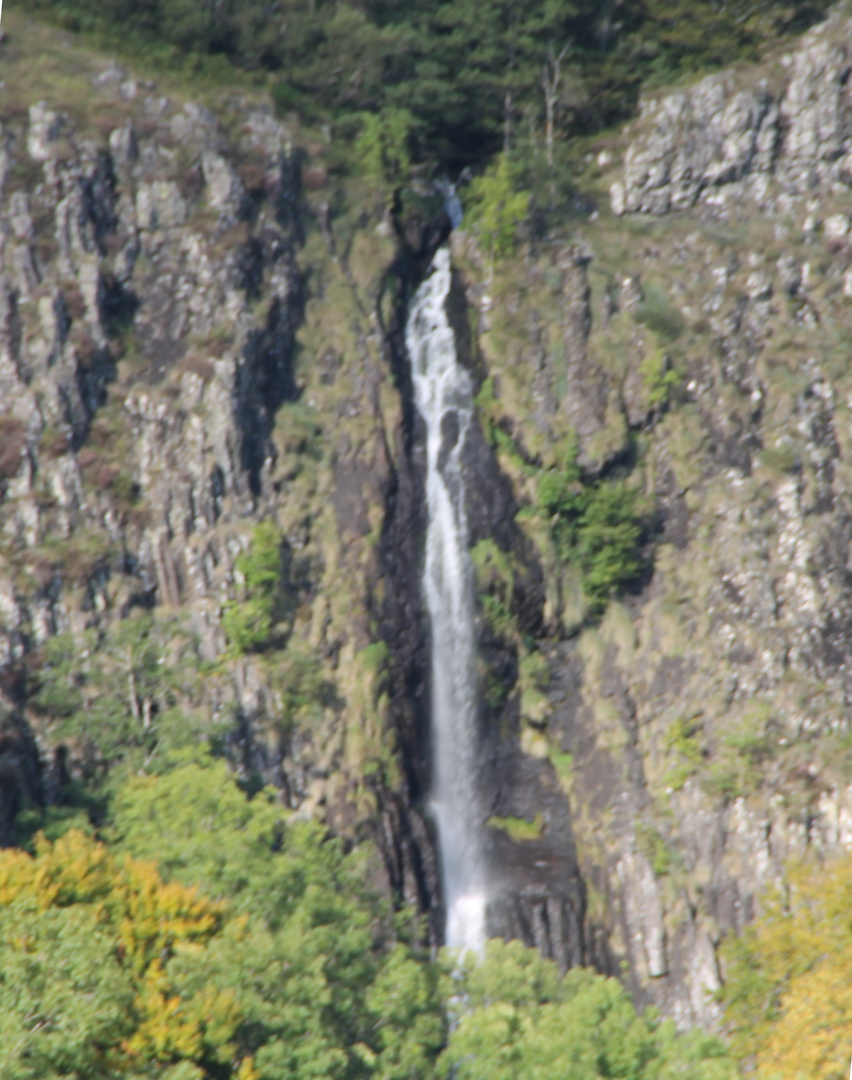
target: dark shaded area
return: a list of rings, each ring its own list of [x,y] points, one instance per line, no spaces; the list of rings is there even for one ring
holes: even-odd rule
[[[0,699],[0,846],[11,846],[17,842],[14,826],[15,815],[26,808],[43,806],[44,801],[44,790],[41,764],[35,739],[29,726],[21,715]]]
[[[293,276],[293,292],[285,298],[277,297],[272,301],[264,329],[252,332],[247,341],[238,375],[241,382],[238,399],[242,402],[241,426],[243,433],[241,452],[241,465],[248,473],[252,492],[256,495],[261,491],[260,473],[267,455],[268,441],[274,426],[276,411],[285,402],[298,400],[300,392],[296,382],[294,348],[295,334],[301,319],[303,300],[298,277]]]
[[[380,636],[390,650],[388,678],[388,719],[396,735],[404,782],[400,791],[377,791],[380,814],[375,839],[383,857],[391,886],[397,897],[414,902],[428,917],[429,944],[439,945],[443,932],[436,838],[423,809],[430,785],[429,714],[429,680],[430,650],[428,617],[423,602],[420,578],[422,542],[427,526],[425,487],[426,466],[423,425],[414,405],[413,388],[404,337],[407,303],[417,284],[416,255],[400,240],[397,259],[387,279],[387,288],[393,290],[390,324],[383,326],[386,354],[403,405],[403,421],[398,437],[401,443],[387,458],[393,464],[385,502],[385,516],[379,546],[379,575],[383,583],[380,599],[373,599],[373,612]],[[376,308],[381,319],[381,296]]]
[[[108,235],[116,230],[118,223],[115,207],[117,197],[116,182],[111,155],[106,150],[99,150],[97,156],[94,170],[81,180],[83,200],[83,220],[91,223],[99,250],[102,255],[106,254],[105,240]]]
[[[305,299],[305,284],[296,266],[295,251],[304,239],[301,222],[304,215],[301,192],[299,162],[295,155],[282,157],[275,189],[271,194],[281,232],[266,230],[251,238],[239,249],[234,264],[234,274],[249,298],[259,295],[266,267],[286,259],[288,281],[286,294],[273,297],[263,329],[253,331],[248,338],[238,370],[238,399],[240,403],[240,424],[242,432],[241,465],[248,473],[251,492],[257,496],[261,490],[261,471],[269,452],[269,441],[274,425],[276,412],[284,403],[298,400],[301,392],[296,379],[296,333],[303,319]]]
[[[99,283],[98,298],[101,322],[107,335],[112,338],[120,338],[131,331],[136,313],[140,305],[139,299],[133,291],[111,274],[106,273],[101,275]]]

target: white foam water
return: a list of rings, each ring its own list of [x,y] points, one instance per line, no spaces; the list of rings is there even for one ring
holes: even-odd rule
[[[474,635],[473,570],[468,550],[468,536],[461,455],[473,412],[473,388],[469,373],[458,363],[454,335],[445,310],[451,279],[449,250],[444,246],[436,253],[430,273],[413,296],[406,327],[406,344],[411,363],[415,401],[427,430],[427,481],[428,526],[423,584],[431,627],[432,648],[431,665],[433,773],[432,803],[439,832],[443,890],[447,916],[445,939],[450,948],[481,951],[485,940],[486,884],[481,845],[481,814],[476,793],[477,693]]]

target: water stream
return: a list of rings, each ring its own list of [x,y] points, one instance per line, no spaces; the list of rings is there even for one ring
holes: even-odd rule
[[[445,940],[450,948],[481,950],[485,939],[486,886],[481,843],[481,815],[477,797],[477,689],[474,638],[474,604],[473,571],[469,553],[461,454],[473,412],[472,383],[469,373],[458,363],[454,335],[445,310],[451,279],[449,250],[445,246],[436,253],[431,272],[413,296],[406,327],[406,344],[411,363],[415,402],[427,428],[427,482],[428,525],[423,585],[430,619],[432,645],[431,668],[433,778],[431,800],[439,832],[443,891],[447,917]]]

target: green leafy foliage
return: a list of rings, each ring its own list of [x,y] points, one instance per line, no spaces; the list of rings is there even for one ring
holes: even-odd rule
[[[681,790],[689,777],[696,773],[704,763],[705,751],[701,739],[701,724],[698,718],[679,717],[672,724],[666,736],[665,746],[666,752],[674,757],[674,763],[666,775],[666,785],[674,790]]]
[[[422,153],[452,165],[486,159],[497,150],[518,145],[522,128],[543,129],[546,110],[543,82],[550,60],[571,42],[551,108],[557,136],[607,127],[632,113],[644,82],[656,84],[758,55],[762,47],[811,24],[827,10],[830,0],[768,0],[739,7],[717,0],[657,0],[603,7],[592,0],[477,0],[419,0],[411,5],[372,0],[365,3],[285,0],[271,8],[265,0],[141,0],[35,0],[30,8],[70,29],[94,33],[115,46],[163,64],[216,71],[220,79],[229,67],[274,79],[273,97],[281,111],[296,110],[311,121],[335,119],[365,111],[406,110],[422,129]]]
[[[516,943],[489,942],[485,961],[465,970],[462,999],[467,1006],[450,1036],[448,1046],[440,1060],[441,1075],[466,1080],[513,1080],[520,1075],[531,1080],[549,1080],[563,1076],[578,1080],[597,1080],[604,1077],[651,1080],[687,1075],[695,1080],[732,1080],[735,1070],[720,1040],[707,1036],[686,1038],[676,1035],[672,1021],[660,1022],[651,1009],[639,1016],[619,982],[599,976],[586,969],[573,969],[561,980],[554,965]]]
[[[682,380],[680,374],[671,366],[666,354],[659,350],[654,350],[647,355],[640,365],[639,369],[642,376],[644,389],[648,405],[651,410],[660,409],[668,404],[673,393],[680,385]]]
[[[411,167],[411,145],[413,122],[412,114],[407,109],[387,108],[377,113],[364,113],[362,119],[362,131],[356,142],[356,152],[366,174],[380,179],[392,186],[401,183],[407,176]]]
[[[502,154],[484,174],[473,181],[470,189],[471,221],[481,234],[484,247],[492,256],[505,257],[514,250],[520,228],[526,219],[529,211],[530,196],[528,192],[515,190],[512,168],[507,154]]]
[[[120,621],[107,635],[91,630],[80,636],[61,634],[47,640],[34,668],[30,704],[49,724],[52,739],[74,748],[85,765],[83,778],[96,786],[106,770],[120,763],[131,769],[150,762],[156,751],[192,744],[198,740],[202,723],[183,710],[199,677],[200,664],[194,640],[172,620],[158,620],[145,613]]]
[[[35,903],[16,903],[0,911],[0,1071],[8,1080],[49,1080],[61,1076],[111,1077],[121,1042],[132,1031],[131,1013],[134,997],[132,978],[116,959],[114,942],[90,905],[39,910]]]
[[[643,570],[642,546],[647,530],[641,499],[638,493],[621,480],[600,479],[588,484],[582,482],[576,463],[571,457],[565,469],[548,471],[539,478],[538,497],[540,509],[549,518],[555,548],[560,559],[576,563],[583,575],[583,589],[592,615],[600,613],[612,595],[636,579]]]
[[[472,956],[435,963],[395,937],[389,911],[367,884],[369,851],[346,852],[317,823],[294,820],[266,790],[249,799],[221,761],[177,762],[167,775],[133,779],[116,799],[113,850],[75,831],[54,844],[38,839],[35,859],[19,851],[0,852],[0,1066],[14,1080],[156,1077],[167,1080],[423,1080],[484,1077],[666,1078],[687,1075],[698,1080],[728,1080],[733,1074],[721,1042],[698,1032],[684,1039],[649,1011],[639,1017],[621,985],[584,969],[561,978],[554,964],[518,943],[490,942],[482,962]]]
[[[121,1075],[167,1075],[166,1069],[176,1061],[235,1064],[233,994],[209,986],[196,998],[175,996],[168,965],[184,949],[196,956],[223,928],[223,908],[199,897],[195,890],[165,884],[152,865],[113,858],[104,846],[77,832],[70,832],[54,845],[40,838],[34,858],[17,851],[0,852],[0,1030],[0,1073],[18,1080],[42,1080],[66,1075],[94,1080]],[[186,1075],[206,1076],[206,1070]]]
[[[188,962],[179,968],[184,992],[199,993],[202,979],[213,977],[216,985],[237,987],[237,1001],[259,1029],[245,1036],[262,1077],[322,1077],[372,1075],[390,1078],[424,1075],[423,1057],[443,1044],[443,1017],[437,999],[438,971],[422,964],[401,944],[388,953],[379,939],[390,936],[389,912],[367,886],[362,854],[345,855],[341,843],[330,838],[317,822],[290,820],[268,788],[248,800],[223,762],[210,761],[181,765],[166,776],[132,780],[115,801],[115,823],[123,848],[143,857],[158,857],[165,875],[178,881],[200,883],[208,894],[227,899],[231,910],[251,917],[252,927],[225,938],[207,953],[204,969]]]
[[[260,650],[270,645],[275,625],[282,613],[283,590],[282,585],[283,563],[281,549],[281,539],[274,524],[268,521],[255,526],[250,549],[236,559],[236,571],[243,578],[245,598],[227,603],[222,618],[222,625],[230,645],[237,654]]]

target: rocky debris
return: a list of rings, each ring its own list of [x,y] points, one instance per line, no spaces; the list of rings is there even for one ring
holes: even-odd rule
[[[636,212],[654,214],[686,209],[699,201],[722,208],[730,198],[751,197],[763,206],[770,197],[769,180],[782,192],[801,196],[825,182],[847,183],[852,159],[852,108],[847,81],[852,48],[852,20],[839,9],[802,39],[798,49],[762,77],[751,72],[742,78],[727,73],[706,77],[690,90],[643,101],[635,134],[624,156],[623,175],[611,187],[611,207],[617,215]]]

